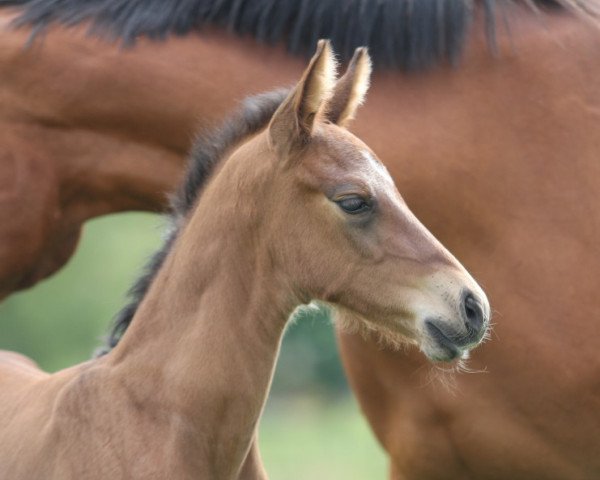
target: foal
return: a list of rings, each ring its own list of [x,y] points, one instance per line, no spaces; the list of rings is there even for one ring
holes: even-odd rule
[[[0,354],[0,479],[224,479],[265,477],[255,445],[248,456],[268,390],[285,324],[295,307],[317,299],[349,313],[360,324],[415,343],[431,360],[451,360],[479,343],[488,322],[489,308],[485,295],[464,269],[408,211],[387,172],[368,147],[342,127],[352,118],[367,89],[370,65],[365,49],[358,49],[346,75],[335,83],[333,58],[328,43],[322,41],[298,84],[283,101],[267,96],[249,106],[248,125],[237,128],[238,135],[227,147],[200,195],[195,198],[193,209],[177,220],[176,230],[160,267],[121,342],[104,357],[49,375],[34,368],[14,354]]]

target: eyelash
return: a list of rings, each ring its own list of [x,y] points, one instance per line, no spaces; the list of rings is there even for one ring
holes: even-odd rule
[[[362,213],[371,209],[371,206],[368,201],[361,197],[357,195],[350,195],[335,201],[338,205],[345,213],[353,215],[357,214]]]

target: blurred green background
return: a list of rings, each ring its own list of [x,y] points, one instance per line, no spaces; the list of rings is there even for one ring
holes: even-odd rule
[[[384,479],[386,475],[386,462],[384,454],[375,440],[348,389],[338,357],[333,331],[326,310],[301,312],[286,332],[270,398],[260,428],[261,451],[272,480],[347,480]],[[160,243],[162,219],[157,214],[127,213],[100,218],[86,223],[81,243],[75,256],[66,267],[57,274],[29,291],[14,295],[0,305],[0,348],[22,352],[37,361],[44,370],[54,371],[87,359],[100,343],[114,315],[124,303],[125,293],[147,258]]]

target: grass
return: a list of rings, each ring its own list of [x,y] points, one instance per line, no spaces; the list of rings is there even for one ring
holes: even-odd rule
[[[324,401],[314,397],[286,398],[276,397],[271,399],[261,422],[259,441],[261,452],[267,470],[273,480],[374,480],[386,478],[386,459],[382,450],[376,442],[352,397],[346,396],[333,400]]]

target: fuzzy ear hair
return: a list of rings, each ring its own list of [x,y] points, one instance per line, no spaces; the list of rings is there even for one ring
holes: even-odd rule
[[[316,51],[300,80],[274,114],[269,125],[269,133],[271,142],[277,149],[289,152],[293,147],[307,142],[310,138],[316,114],[329,97],[335,84],[336,72],[336,64],[329,41],[325,40],[319,40]]]
[[[344,75],[338,80],[334,88],[333,94],[327,104],[325,114],[325,118],[332,123],[345,127],[354,118],[357,108],[363,103],[369,86],[372,69],[371,60],[366,47],[358,47],[355,52]]]

